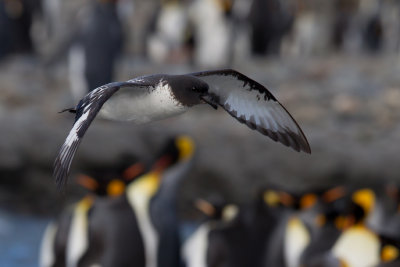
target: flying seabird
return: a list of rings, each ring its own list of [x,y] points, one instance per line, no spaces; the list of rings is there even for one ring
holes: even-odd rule
[[[278,101],[263,85],[234,70],[226,69],[222,70],[206,71],[181,75],[158,74],[138,77],[124,82],[114,82],[99,87],[89,93],[80,101],[75,109],[69,110],[76,113],[75,122],[56,158],[54,165],[54,176],[59,190],[65,184],[73,157],[84,135],[91,123],[98,113],[107,119],[132,122],[136,124],[149,122],[180,114],[186,111],[191,107],[206,102],[216,109],[220,106],[240,122],[279,142],[296,150],[311,153],[311,149],[305,136],[297,123],[284,107]]]

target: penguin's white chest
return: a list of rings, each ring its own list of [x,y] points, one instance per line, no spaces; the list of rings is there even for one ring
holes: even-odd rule
[[[189,108],[184,105],[175,98],[170,86],[166,83],[162,81],[154,87],[132,88],[122,88],[117,92],[105,103],[100,111],[100,115],[105,118],[114,120],[125,121],[130,121],[137,124],[149,122],[162,119],[183,113]]]
[[[201,226],[185,243],[182,248],[182,256],[185,262],[188,267],[207,267],[207,258],[208,238],[210,231],[209,224],[206,223]]]

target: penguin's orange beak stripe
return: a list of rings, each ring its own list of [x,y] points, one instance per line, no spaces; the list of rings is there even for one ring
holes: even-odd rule
[[[294,197],[289,194],[285,192],[279,192],[281,203],[287,207],[290,207],[294,205],[295,201]]]
[[[92,177],[87,175],[82,174],[77,177],[77,183],[87,189],[91,191],[95,191],[98,187],[99,185],[97,181],[93,178]]]
[[[387,185],[385,188],[386,194],[393,199],[397,199],[398,198],[398,194],[399,194],[398,190],[395,186]]]
[[[171,164],[172,160],[170,156],[168,155],[164,155],[166,156],[162,156],[154,165],[152,169],[156,172],[161,172],[165,169]]]
[[[144,165],[141,163],[138,163],[134,164],[129,167],[123,172],[122,176],[125,180],[130,181],[137,177],[142,173],[144,172]]]
[[[333,188],[325,192],[322,197],[323,201],[330,203],[342,197],[346,194],[346,190],[343,186],[340,186]]]
[[[205,200],[201,199],[197,199],[194,204],[197,209],[206,215],[210,217],[214,216],[216,212],[216,210],[214,206],[209,202]]]

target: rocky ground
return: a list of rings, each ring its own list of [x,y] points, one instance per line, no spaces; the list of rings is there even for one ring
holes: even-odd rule
[[[141,126],[97,120],[90,128],[77,154],[72,167],[75,173],[86,166],[112,164],[120,153],[131,152],[148,159],[168,136],[183,133],[191,135],[197,143],[198,153],[194,168],[182,189],[182,208],[186,209],[190,199],[218,192],[233,200],[246,200],[262,185],[273,183],[294,189],[302,189],[313,186],[353,180],[399,180],[400,122],[400,65],[398,56],[335,55],[317,58],[251,60],[234,64],[234,68],[266,85],[293,115],[302,127],[312,147],[312,155],[300,154],[272,141],[240,124],[223,111],[215,111],[207,106],[199,107],[181,116],[150,124]],[[47,214],[59,209],[62,205],[80,194],[72,184],[63,195],[56,191],[52,177],[52,163],[73,122],[73,115],[66,113],[60,114],[56,112],[74,105],[68,87],[66,66],[62,64],[46,69],[35,58],[19,56],[2,62],[0,66],[0,178],[0,204],[3,208]],[[183,73],[198,70],[188,66],[154,66],[141,59],[125,59],[119,64],[118,81],[145,74],[156,73]]]

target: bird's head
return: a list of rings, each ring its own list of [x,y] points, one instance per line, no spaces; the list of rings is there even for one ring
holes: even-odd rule
[[[208,94],[209,85],[205,82],[196,77],[189,75],[174,75],[168,77],[168,83],[172,90],[174,95],[179,101],[183,103],[187,106],[191,106],[199,104],[202,97]]]

